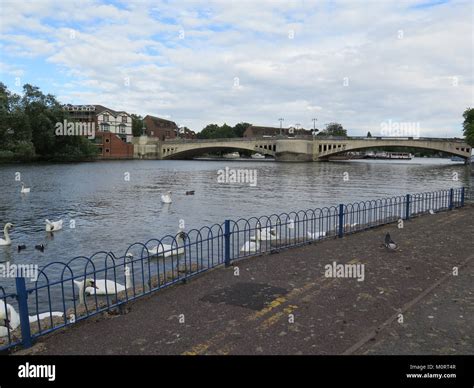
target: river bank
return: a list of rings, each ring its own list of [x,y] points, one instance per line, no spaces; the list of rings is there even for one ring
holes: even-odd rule
[[[237,261],[229,268],[221,268],[194,279],[186,284],[172,287],[127,305],[123,315],[105,314],[101,317],[87,320],[59,333],[44,337],[32,349],[22,350],[19,354],[332,354],[472,354],[474,350],[474,295],[471,286],[474,275],[474,261],[472,238],[474,231],[474,206],[470,204],[461,209],[419,217],[405,222],[403,230],[393,224],[336,239],[328,240],[274,254]],[[325,266],[333,263],[365,265],[365,276],[363,282],[353,278],[330,278],[325,276]],[[388,251],[381,244],[388,231],[399,245],[398,251]]]

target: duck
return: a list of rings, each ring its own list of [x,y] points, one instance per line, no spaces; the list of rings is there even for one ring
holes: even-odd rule
[[[180,255],[184,254],[184,240],[186,239],[187,235],[183,230],[179,230],[176,236],[176,240],[178,244],[161,244],[147,250],[151,256],[166,257],[164,258],[174,255]]]
[[[0,337],[6,337],[10,331],[14,330],[20,326],[20,317],[12,305],[8,304],[3,301],[0,301]],[[62,317],[64,316],[63,312],[56,312],[51,312],[39,313],[29,317],[29,322],[34,323],[41,320],[55,316],[58,317]]]
[[[35,249],[40,251],[43,252],[44,252],[45,246],[44,248],[44,244],[38,244],[40,245],[35,245]]]
[[[312,233],[308,231],[307,234],[308,238],[312,240],[316,240],[326,236],[326,232],[325,231],[317,232]]]
[[[13,229],[13,224],[9,223],[6,223],[4,227],[4,239],[1,239],[0,237],[0,246],[6,246],[11,245],[11,240],[9,235],[9,231],[12,227]]]
[[[50,220],[46,219],[45,218],[46,227],[46,231],[49,232],[55,232],[62,229],[63,225],[63,221],[62,219],[60,220],[51,222]]]
[[[22,194],[29,193],[30,193],[30,188],[25,186],[23,182],[22,181],[21,186],[22,186],[20,191]]]
[[[17,247],[19,253],[20,251],[26,249],[26,245],[24,244],[19,245]]]
[[[191,191],[186,191],[186,195],[194,195],[195,193],[195,191],[193,190]]]
[[[390,250],[396,250],[398,246],[392,239],[389,233],[387,233],[385,237],[384,244],[385,247]]]
[[[162,194],[161,197],[162,204],[163,203],[168,204],[172,203],[171,192],[172,191],[168,191],[166,194]]]

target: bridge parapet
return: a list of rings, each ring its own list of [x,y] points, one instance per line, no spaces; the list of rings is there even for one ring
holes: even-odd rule
[[[428,149],[462,157],[467,160],[471,155],[471,147],[461,139],[456,139],[384,137],[347,137],[317,136],[315,137],[296,137],[292,138],[274,137],[237,138],[217,139],[180,139],[161,141],[154,138],[139,137],[133,140],[136,158],[158,159],[187,158],[201,154],[219,151],[238,151],[244,150],[274,156],[277,161],[311,161],[324,160],[331,156],[350,151],[387,147],[402,147]]]

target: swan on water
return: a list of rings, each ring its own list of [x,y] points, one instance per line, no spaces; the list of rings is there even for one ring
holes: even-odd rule
[[[183,230],[179,230],[176,238],[177,244],[172,245],[168,244],[161,244],[152,248],[148,249],[148,251],[151,256],[168,257],[174,255],[180,255],[184,254],[184,241],[187,235]]]
[[[20,193],[30,193],[30,188],[25,186],[23,182],[22,181],[21,186],[22,186],[20,191],[22,192]]]
[[[7,305],[4,301],[0,301],[0,337],[8,336],[8,332],[14,330],[20,326],[20,317],[12,305],[8,304]],[[56,317],[63,317],[63,312],[45,312],[29,316],[29,322],[34,323],[41,320],[55,316]]]
[[[172,195],[171,191],[169,191],[165,194],[162,194],[161,196],[161,200],[162,202],[167,204],[172,203],[171,193]]]
[[[49,232],[54,232],[62,229],[63,226],[63,222],[62,218],[61,220],[51,222],[51,221],[47,219],[45,220],[46,226],[46,231]]]
[[[13,226],[14,225],[10,223],[6,223],[4,227],[4,239],[1,239],[0,237],[0,246],[4,246],[11,245],[11,240],[9,235],[9,231]]]

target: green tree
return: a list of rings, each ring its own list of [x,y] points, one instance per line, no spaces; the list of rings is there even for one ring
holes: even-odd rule
[[[134,137],[137,137],[142,135],[143,134],[143,130],[144,124],[143,117],[139,115],[135,114],[131,114],[132,120],[132,133]]]
[[[340,123],[333,122],[332,123],[326,124],[326,128],[317,135],[318,136],[347,136],[347,132]]]
[[[252,125],[252,124],[244,122],[240,122],[234,126],[234,133],[236,137],[243,137],[243,135],[246,129]]]
[[[58,160],[63,161],[91,159],[97,155],[97,147],[86,138],[81,136],[55,136],[56,123],[61,122],[68,118],[68,114],[52,94],[44,95],[38,87],[27,84],[23,86],[23,93],[21,97],[10,92],[4,84],[0,83],[0,155],[3,160],[30,160],[38,157],[44,160]]]
[[[463,134],[465,137],[467,143],[472,147],[474,147],[474,108],[468,108],[464,111],[463,116],[464,120],[463,125]]]
[[[372,138],[371,132],[370,131],[368,132],[366,137],[368,138]]]

